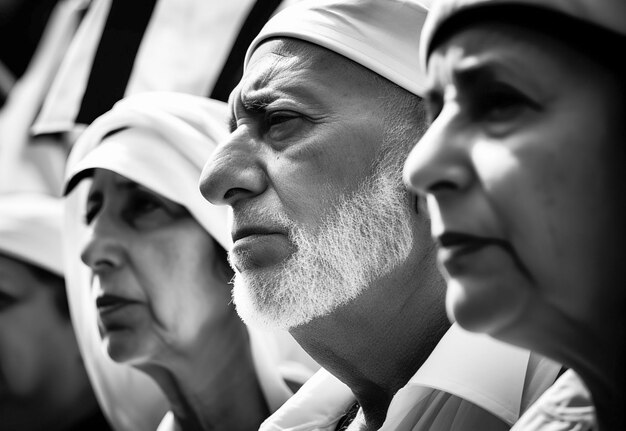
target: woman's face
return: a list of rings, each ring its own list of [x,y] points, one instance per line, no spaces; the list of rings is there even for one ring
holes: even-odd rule
[[[207,330],[215,331],[236,315],[230,304],[230,292],[227,273],[217,251],[219,247],[212,238],[192,217],[184,207],[112,171],[96,168],[86,204],[85,221],[89,228],[81,258],[92,270],[94,277],[94,298],[97,306],[99,327],[109,354],[115,361],[139,364],[165,359],[170,354],[188,353],[194,348],[201,348]]]
[[[3,430],[29,430],[40,429],[56,417],[59,411],[67,411],[77,399],[71,397],[85,389],[88,385],[87,377],[83,368],[70,319],[62,314],[53,290],[64,286],[48,285],[35,275],[27,264],[0,254],[0,420]]]
[[[617,79],[596,64],[557,41],[515,26],[497,24],[471,27],[453,36],[433,52],[428,63],[430,86],[426,101],[433,123],[407,159],[404,179],[416,191],[427,194],[433,234],[440,244],[439,260],[448,279],[447,311],[466,329],[499,335],[512,331],[517,335],[536,324],[547,334],[564,329],[558,325],[584,324],[594,330],[623,304],[623,287],[616,283],[624,236],[623,188],[624,107],[619,97]],[[540,331],[527,331],[535,337]]]

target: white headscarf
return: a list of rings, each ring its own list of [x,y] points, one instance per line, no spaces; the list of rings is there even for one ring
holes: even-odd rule
[[[422,67],[426,68],[427,58],[435,35],[442,26],[446,22],[452,17],[472,9],[488,10],[494,6],[510,5],[519,6],[529,6],[539,9],[550,10],[606,29],[626,37],[626,1],[622,0],[439,0],[433,4],[433,9],[424,25],[421,40],[420,54]],[[533,23],[529,21],[528,25],[532,27]],[[615,56],[624,55],[616,52]]]
[[[419,66],[418,54],[420,31],[425,20],[431,0],[305,0],[283,10],[270,19],[249,47],[245,59],[246,68],[253,52],[264,40],[274,37],[290,37],[306,41],[321,46],[344,56],[375,72],[416,95],[422,95],[426,84],[425,77]]]
[[[0,195],[0,252],[35,265],[63,277],[64,271],[62,248],[62,200],[45,194],[29,193],[12,193]]]
[[[195,219],[227,250],[231,243],[228,227],[228,208],[210,205],[199,193],[198,183],[202,167],[219,142],[227,136],[227,105],[222,102],[180,93],[160,92],[135,94],[119,101],[111,110],[94,121],[79,138],[69,156],[66,173],[67,208],[66,221],[69,232],[67,249],[69,301],[73,319],[77,324],[77,335],[96,394],[108,418],[118,430],[154,430],[167,409],[167,403],[164,396],[154,382],[142,373],[129,366],[113,362],[103,350],[96,322],[96,311],[89,289],[91,282],[90,270],[79,261],[81,238],[85,227],[82,218],[89,181],[79,181],[94,168],[108,169],[144,186],[187,208]],[[294,356],[294,341],[275,334],[250,332],[252,351],[257,374],[270,408],[276,410],[291,394],[283,379],[280,367],[295,358],[294,364],[305,368],[305,378],[317,369],[301,350]],[[128,127],[150,131],[139,139],[102,139],[112,132]],[[259,337],[268,339],[259,343]]]
[[[227,123],[227,105],[219,101],[183,94],[167,92],[148,92],[131,96],[116,103],[111,110],[94,121],[78,139],[68,159],[66,170],[66,193],[73,187],[83,172],[94,167],[111,170],[140,184],[187,208],[199,223],[227,250],[232,242],[227,226],[228,209],[209,204],[199,192],[198,185],[201,168],[218,144],[228,136]],[[124,128],[144,129],[156,134],[162,139],[154,139],[147,136],[129,143],[123,139],[110,140],[104,145],[100,145],[107,134]]]

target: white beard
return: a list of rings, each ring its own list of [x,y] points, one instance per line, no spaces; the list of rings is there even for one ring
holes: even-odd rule
[[[293,222],[282,217],[281,223],[289,228],[289,236],[296,248],[292,256],[279,268],[237,272],[234,281],[233,297],[238,313],[246,324],[267,329],[288,329],[308,323],[313,319],[328,314],[357,297],[374,281],[389,273],[393,268],[407,259],[412,249],[413,242],[407,194],[401,181],[401,163],[396,155],[387,153],[380,162],[375,174],[365,180],[354,194],[344,198],[329,210],[321,225],[317,234],[297,227]]]

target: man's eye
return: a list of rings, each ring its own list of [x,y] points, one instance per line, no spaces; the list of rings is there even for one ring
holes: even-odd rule
[[[266,114],[265,120],[265,124],[268,129],[274,126],[280,125],[288,122],[291,120],[295,120],[299,116],[294,113],[282,111],[278,112],[274,112]]]
[[[265,121],[265,134],[271,139],[275,141],[283,140],[291,137],[299,131],[301,126],[303,117],[299,113],[288,111],[277,111],[275,112],[268,112],[265,116],[264,123]]]

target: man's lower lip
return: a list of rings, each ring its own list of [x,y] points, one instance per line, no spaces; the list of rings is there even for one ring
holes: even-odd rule
[[[294,249],[293,245],[286,235],[275,233],[270,234],[260,234],[250,235],[236,240],[230,253],[234,259],[233,260],[239,271],[246,269],[265,267],[270,266],[284,260],[290,256]]]

